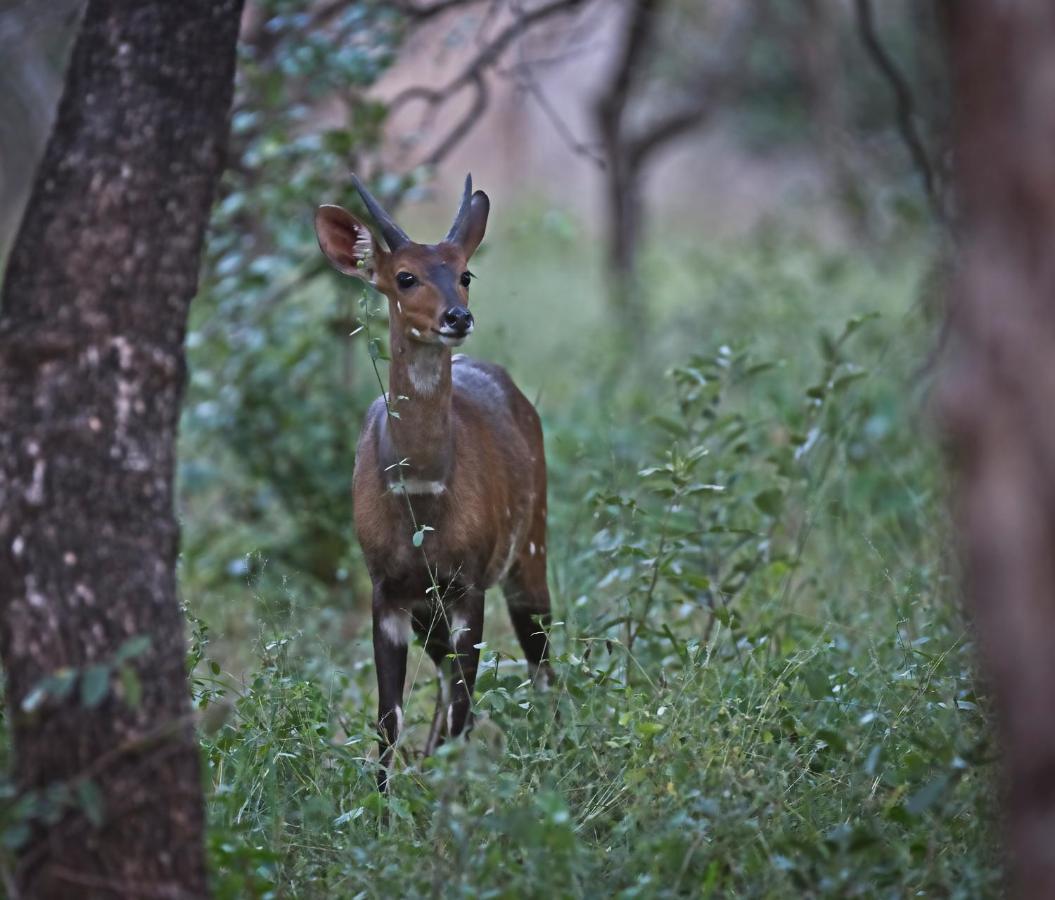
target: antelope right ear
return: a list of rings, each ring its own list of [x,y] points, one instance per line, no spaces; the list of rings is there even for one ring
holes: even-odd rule
[[[315,229],[320,248],[334,268],[343,273],[372,282],[375,270],[375,261],[379,252],[373,237],[367,226],[358,220],[342,207],[335,205],[321,205],[315,214]]]

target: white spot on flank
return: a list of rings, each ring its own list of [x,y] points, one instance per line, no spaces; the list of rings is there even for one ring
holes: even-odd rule
[[[397,492],[403,492],[413,495],[428,494],[437,495],[446,492],[446,484],[442,481],[435,480],[433,481],[418,479],[405,479],[401,482],[395,482],[390,485],[391,490]]]
[[[508,553],[496,580],[500,581],[504,579],[508,573],[515,559],[519,543],[520,532],[517,530],[511,535]]]
[[[454,709],[453,704],[449,704],[447,712],[447,729],[449,735],[453,736],[453,717]]]
[[[12,543],[11,547],[13,554],[17,557],[21,556],[23,552],[25,544],[24,540],[21,536],[17,536]]]
[[[536,554],[536,546],[533,541],[529,545],[529,552],[532,557]]]
[[[392,643],[401,647],[409,643],[411,627],[410,616],[406,611],[401,611],[383,613],[379,622],[379,627],[381,631],[388,639]]]
[[[460,634],[466,630],[467,626],[467,619],[463,616],[455,613],[450,620],[450,631],[452,643],[457,644]]]
[[[72,566],[76,564],[77,558],[75,554],[71,551],[67,551],[63,558],[65,565]]]
[[[396,726],[396,731],[397,737],[402,732],[404,719],[404,713],[401,706],[395,706]]]
[[[506,510],[506,515],[507,519],[512,517],[511,508],[507,506],[505,512]]]

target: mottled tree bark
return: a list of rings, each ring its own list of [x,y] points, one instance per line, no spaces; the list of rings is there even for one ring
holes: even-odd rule
[[[0,634],[18,785],[26,797],[46,798],[55,815],[34,817],[14,875],[15,888],[25,897],[198,897],[207,894],[199,763],[188,698],[183,631],[174,572],[180,537],[173,510],[173,475],[178,417],[185,376],[183,340],[208,214],[223,159],[241,0],[90,0],[71,58],[59,111],[9,263],[0,303]],[[143,634],[151,646],[131,663],[142,681],[141,698],[114,666],[120,648]],[[69,692],[45,678],[65,668],[79,676]]]
[[[1006,778],[1009,850],[1019,897],[1055,897],[1055,347],[1055,5],[1049,2],[957,0],[947,3],[957,105],[955,146],[962,243],[952,309],[952,358],[945,371],[940,395],[959,469],[958,508],[969,599],[1001,729]]]

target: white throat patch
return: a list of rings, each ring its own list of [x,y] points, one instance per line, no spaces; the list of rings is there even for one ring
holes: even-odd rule
[[[442,358],[437,354],[434,359],[425,354],[421,354],[408,360],[407,369],[410,381],[416,391],[422,396],[428,396],[434,393],[440,383]]]

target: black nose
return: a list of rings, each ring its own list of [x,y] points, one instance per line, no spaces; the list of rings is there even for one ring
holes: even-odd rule
[[[459,333],[463,334],[469,330],[472,326],[474,321],[473,316],[467,308],[460,306],[454,306],[446,310],[443,317],[443,325]]]

